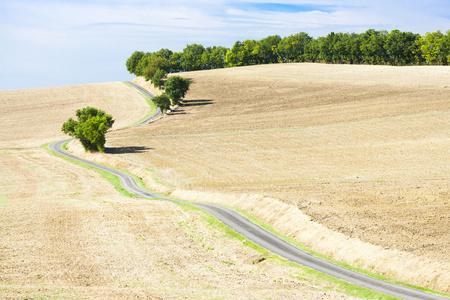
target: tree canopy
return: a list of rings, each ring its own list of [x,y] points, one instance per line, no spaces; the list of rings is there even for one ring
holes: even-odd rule
[[[167,72],[164,70],[158,69],[153,76],[151,80],[155,88],[160,88],[163,82],[162,81],[165,76],[166,78]]]
[[[138,63],[139,65],[140,60],[144,57],[145,53],[141,51],[136,51],[127,59],[126,64],[127,70],[132,74],[136,74]]]
[[[170,99],[168,95],[164,93],[161,94],[161,95],[153,97],[152,100],[155,104],[156,106],[160,108],[161,112],[164,113],[168,110],[170,109],[170,103],[171,105]]]
[[[77,120],[70,118],[63,124],[61,129],[64,133],[79,139],[85,150],[104,152],[105,148],[105,141],[106,143],[105,135],[108,129],[111,128],[114,122],[111,115],[106,114],[103,110],[88,106],[87,108],[79,109],[76,112]]]
[[[445,34],[440,31],[428,33],[422,36],[418,34],[396,30],[390,31],[370,29],[362,33],[336,33],[332,32],[323,37],[313,38],[303,31],[283,38],[277,35],[269,36],[259,40],[249,39],[242,41],[236,41],[231,48],[219,46],[205,47],[200,44],[189,44],[180,52],[175,52],[168,49],[162,49],[153,53],[146,53],[136,50],[126,62],[127,71],[138,76],[146,76],[147,80],[151,79],[159,68],[170,73],[260,64],[294,62],[312,62],[354,64],[411,65],[431,64],[438,65],[448,65],[450,61],[450,30]]]
[[[179,104],[180,100],[185,97],[186,94],[189,89],[190,84],[189,80],[179,76],[171,76],[166,80],[165,87],[165,93],[169,96],[172,101],[172,105],[176,105]]]

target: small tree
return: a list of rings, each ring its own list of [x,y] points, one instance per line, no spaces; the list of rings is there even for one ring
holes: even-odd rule
[[[175,105],[179,104],[180,100],[185,97],[186,94],[189,89],[190,83],[190,81],[186,79],[179,76],[172,76],[167,79],[167,80],[165,84],[165,91],[172,101],[172,104]]]
[[[85,150],[104,152],[105,148],[104,146],[106,141],[105,136],[108,129],[111,128],[114,122],[111,115],[107,115],[103,110],[91,107],[88,107],[76,110],[77,122],[71,118],[63,124],[61,129],[64,133],[79,139]]]
[[[160,89],[162,84],[162,80],[165,76],[166,78],[167,72],[165,70],[161,70],[161,68],[159,71],[158,69],[152,78],[152,82],[155,88],[159,88]]]
[[[168,110],[170,109],[170,103],[171,105],[170,99],[168,95],[164,93],[163,92],[160,96],[156,96],[152,98],[152,100],[155,104],[156,106],[160,108],[161,112],[164,113]]]

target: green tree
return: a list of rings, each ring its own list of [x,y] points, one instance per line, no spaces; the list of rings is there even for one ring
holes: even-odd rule
[[[215,46],[211,48],[209,47],[206,49],[210,48],[210,64],[212,69],[223,68],[226,66],[226,56],[227,52],[229,49],[225,47],[219,46],[217,47]]]
[[[423,56],[428,64],[442,64],[446,65],[447,63],[448,52],[448,48],[446,48],[445,37],[440,30],[432,33],[427,32],[422,38],[422,44],[421,48]]]
[[[211,48],[207,47],[203,53],[202,52],[201,59],[201,70],[207,70],[212,69],[211,58]]]
[[[136,51],[127,59],[126,64],[127,70],[128,70],[130,74],[135,74],[137,66],[138,66],[139,62],[145,54],[144,52],[140,51]]]
[[[155,74],[158,70],[162,70],[166,71],[168,68],[168,63],[167,59],[158,55],[154,54],[148,58],[148,63],[146,67],[145,67],[143,71],[143,75],[147,81],[152,79]]]
[[[172,51],[166,48],[163,48],[158,51],[154,53],[156,55],[164,58],[168,61],[170,61],[170,58],[173,53]]]
[[[260,40],[259,42],[261,53],[262,59],[262,63],[268,64],[269,63],[278,63],[277,47],[281,40],[281,38],[278,34],[273,36],[269,36]]]
[[[340,42],[342,38],[342,33],[336,33],[332,32],[326,36],[325,39],[322,39],[321,50],[321,56],[324,61],[328,63],[338,63],[342,62],[342,52],[341,54],[342,48],[342,43]]]
[[[228,63],[229,67],[239,66],[244,65],[243,62],[243,43],[239,41],[236,41],[230,50],[227,51],[226,56],[226,60]]]
[[[184,48],[180,58],[182,68],[186,71],[190,71],[201,70],[202,68],[202,55],[205,50],[205,48],[200,44],[190,44],[192,45],[188,45]]]
[[[155,88],[159,88],[161,87],[163,78],[166,77],[167,73],[165,70],[162,70],[160,69],[156,71],[152,78],[152,82]]]
[[[307,33],[301,32],[296,34],[285,37],[279,42],[276,49],[278,57],[278,62],[297,62],[306,60],[305,54],[305,50],[308,45],[312,39]]]
[[[106,139],[105,140],[105,135],[108,129],[111,128],[114,122],[111,115],[106,114],[103,110],[87,106],[87,107],[76,111],[77,120],[76,121],[71,118],[63,124],[61,129],[64,133],[79,139],[85,150],[104,152]]]
[[[363,35],[363,40],[361,44],[361,48],[363,57],[365,63],[374,64],[382,64],[388,62],[389,60],[386,49],[384,47],[387,34],[387,31],[377,31],[373,29],[368,29]]]
[[[417,45],[416,41],[420,38],[420,35],[409,32],[402,32],[398,30],[392,30],[386,37],[386,42],[384,47],[387,51],[389,57],[389,61],[391,65],[403,65],[412,64],[417,62],[416,55],[417,50]]]
[[[255,40],[246,40],[243,42],[237,41],[227,53],[226,58],[228,62],[230,67],[237,66],[242,66],[259,64],[263,61],[263,57],[259,42]]]
[[[172,101],[172,105],[177,105],[185,96],[188,90],[189,90],[190,82],[188,79],[183,78],[179,76],[172,76],[167,79],[167,80],[165,84],[165,93],[169,96]]]
[[[139,61],[135,69],[134,75],[139,76],[143,76],[144,72],[144,70],[148,65],[149,64],[151,55],[153,55],[153,53],[145,53]]]
[[[145,53],[137,51],[128,59],[126,64],[128,70],[138,76],[145,75],[148,79],[160,68],[170,73],[199,70],[280,62],[316,62],[362,64],[380,64],[403,65],[420,64],[426,61],[429,64],[438,64],[447,65],[450,61],[450,30],[443,34],[439,31],[427,33],[423,36],[409,32],[377,30],[370,29],[362,33],[330,33],[326,36],[314,39],[306,33],[302,32],[282,38],[277,35],[267,37],[260,40],[247,39],[242,42],[236,41],[230,49],[223,47],[209,47],[205,48],[199,44],[187,45],[182,52],[173,52],[168,49],[162,49],[154,53]],[[153,57],[159,57],[167,60],[166,67],[154,67]]]
[[[333,63],[346,63],[350,61],[350,57],[349,53],[347,49],[348,42],[348,34],[341,33],[337,33],[336,35],[335,33],[332,49],[332,59]]]
[[[318,39],[311,39],[311,40],[307,45],[306,44],[304,49],[305,51],[303,57],[304,57],[304,61],[312,62],[316,62],[317,59],[319,55],[320,50],[319,49],[319,44]]]
[[[155,104],[156,106],[160,108],[161,112],[164,113],[171,108],[170,107],[171,102],[169,97],[166,93],[162,93],[161,95],[153,97],[152,100]]]
[[[330,41],[332,40],[332,36],[334,36],[334,33],[330,33],[327,37],[319,37],[315,40],[317,41],[315,45],[316,49],[315,50],[316,54],[317,52],[316,61],[320,62],[329,63],[330,63],[332,58],[331,59],[330,46]]]
[[[443,39],[443,44],[444,44],[447,56],[447,64],[449,64],[450,62],[450,31],[449,29],[446,33],[446,34]]]
[[[181,53],[179,52],[173,52],[170,57],[169,60],[169,67],[168,71],[169,73],[173,73],[185,71],[182,67],[181,64]]]
[[[244,61],[246,65],[250,65],[261,64],[263,60],[263,52],[261,48],[259,41],[246,39],[243,43],[244,45]]]
[[[350,64],[358,64],[362,63],[363,60],[363,56],[361,48],[362,39],[362,35],[356,34],[357,33],[353,33],[348,36],[348,38],[346,42],[346,48],[349,56],[349,60]]]

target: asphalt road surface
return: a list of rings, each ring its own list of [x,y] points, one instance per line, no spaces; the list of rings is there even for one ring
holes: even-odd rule
[[[303,251],[276,236],[255,224],[233,210],[216,205],[204,203],[193,203],[167,198],[148,191],[138,186],[133,177],[126,173],[80,158],[69,153],[62,149],[62,145],[72,139],[69,139],[55,142],[49,145],[50,150],[60,155],[116,175],[124,188],[138,196],[151,199],[156,199],[189,204],[202,209],[206,211],[231,228],[238,233],[255,243],[274,253],[294,262],[359,286],[403,299],[428,299],[433,300],[442,299],[450,299],[445,297],[435,295],[414,289],[376,279],[342,267],[321,259]],[[139,124],[146,124],[152,119],[157,117],[160,113],[157,112],[152,116],[140,122]],[[150,98],[154,96],[148,92],[148,91],[137,85],[137,89]],[[128,82],[126,83],[136,86],[134,83]]]

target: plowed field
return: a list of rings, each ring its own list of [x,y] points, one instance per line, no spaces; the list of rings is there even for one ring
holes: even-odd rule
[[[383,265],[390,266],[383,271],[364,261],[369,255],[348,253],[349,261],[392,277],[448,291],[444,278],[448,279],[450,243],[450,69],[446,67],[404,67],[303,64],[282,64],[186,73],[180,75],[193,80],[184,105],[158,121],[142,127],[109,134],[107,147],[115,148],[145,147],[149,150],[116,155],[123,160],[154,170],[154,176],[178,195],[183,195],[182,191],[198,191],[233,195],[229,199],[245,195],[264,197],[286,204],[333,231],[342,233],[347,245],[360,241],[376,246],[395,258],[405,254],[404,260],[393,261],[384,257]],[[427,262],[431,267],[400,269],[410,257]],[[322,253],[335,253],[333,240],[326,246],[316,246],[313,236],[306,244]],[[291,228],[285,223],[282,231],[287,234],[302,230],[292,221]],[[251,203],[251,210],[256,213],[260,207],[257,200]],[[221,202],[211,196],[208,201]],[[277,220],[283,215],[276,215],[271,218]]]
[[[39,145],[64,137],[60,131],[62,123],[75,114],[75,110],[88,105],[104,109],[116,119],[115,128],[131,124],[147,114],[149,109],[142,97],[132,89],[121,83],[98,84],[14,91],[0,91],[0,299],[124,299],[237,298],[347,299],[346,295],[331,291],[336,285],[259,253],[236,239],[232,239],[222,231],[207,224],[201,214],[164,202],[129,198],[122,196],[103,178],[94,172],[53,156]]]

